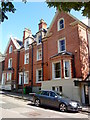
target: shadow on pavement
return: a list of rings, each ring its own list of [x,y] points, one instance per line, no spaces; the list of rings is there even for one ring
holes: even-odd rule
[[[62,112],[60,111],[59,110],[59,108],[50,107],[48,106],[40,105],[39,108],[43,108],[49,110],[57,111],[58,112]],[[35,103],[29,103],[26,105],[37,107],[33,104]],[[67,111],[66,113],[77,113],[79,112],[73,111]],[[63,112],[64,113],[66,112]]]

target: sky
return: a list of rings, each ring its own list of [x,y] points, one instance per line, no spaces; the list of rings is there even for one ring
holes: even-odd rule
[[[35,34],[38,30],[38,24],[40,21],[40,19],[44,19],[44,20],[47,24],[48,28],[49,27],[52,21],[56,11],[56,9],[52,7],[52,8],[47,7],[47,4],[44,2],[27,2],[26,4],[21,2],[16,2],[14,3],[16,10],[14,14],[13,13],[9,13],[7,14],[8,18],[8,20],[6,20],[1,24],[0,25],[0,52],[4,54],[5,50],[5,49],[7,46],[10,36],[15,37],[21,40],[23,39],[23,34],[24,28],[28,28],[31,29],[32,33],[32,34],[36,35]],[[79,12],[72,10],[71,13],[73,15],[79,19],[80,20],[86,23],[87,23],[87,18],[82,16],[81,12]]]

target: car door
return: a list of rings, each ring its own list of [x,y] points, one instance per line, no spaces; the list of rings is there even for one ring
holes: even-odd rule
[[[58,107],[59,106],[58,97],[55,93],[51,91],[50,93],[50,97],[49,100],[50,106],[54,107]]]
[[[40,96],[40,100],[41,104],[45,105],[49,105],[49,100],[48,102],[49,96],[49,92],[47,91],[43,91]]]

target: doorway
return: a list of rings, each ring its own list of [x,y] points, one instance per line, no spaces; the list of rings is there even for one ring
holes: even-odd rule
[[[89,89],[88,85],[84,85],[84,89],[85,97],[85,104],[88,105],[89,103]]]

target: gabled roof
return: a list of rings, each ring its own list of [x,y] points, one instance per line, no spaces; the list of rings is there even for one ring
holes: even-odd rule
[[[5,52],[5,54],[7,50],[11,40],[12,40],[13,43],[16,48],[16,49],[20,49],[23,44],[24,43],[16,38],[10,37],[9,41],[6,48]]]
[[[0,51],[0,62],[1,62],[5,60],[5,55],[3,55]]]
[[[76,21],[70,24],[70,25],[74,24],[78,24],[77,23],[83,26],[84,27],[89,29],[90,32],[90,27],[85,24],[74,16],[72,14],[65,12],[65,13],[71,17]],[[58,9],[51,23],[49,29],[48,27],[47,35],[47,37],[49,33],[55,21],[55,20],[58,15],[59,14],[60,14],[59,10]]]

